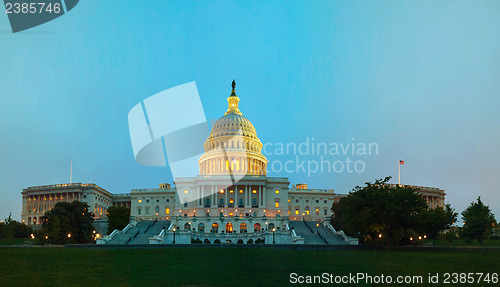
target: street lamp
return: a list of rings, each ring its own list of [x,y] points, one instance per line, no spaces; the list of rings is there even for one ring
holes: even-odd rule
[[[176,229],[174,226],[173,231],[173,244],[175,244],[175,235]]]
[[[275,228],[272,229],[273,235],[273,244],[275,244]]]

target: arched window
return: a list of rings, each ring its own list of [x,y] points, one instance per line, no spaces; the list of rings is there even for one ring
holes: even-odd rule
[[[149,207],[146,207],[146,215],[149,215]]]
[[[275,199],[275,208],[279,208],[280,206],[280,200],[279,199]]]
[[[31,225],[31,217],[28,217],[28,225]]]
[[[306,206],[305,210],[305,214],[308,215],[309,215],[310,210],[309,207],[310,206]]]
[[[234,207],[234,200],[231,198],[230,197],[229,203],[229,207]]]
[[[269,231],[273,231],[273,230],[275,227],[274,223],[269,223],[268,228]]]
[[[185,223],[184,226],[184,231],[189,231],[190,229],[190,224],[189,223]]]
[[[170,213],[170,209],[168,208],[166,208],[166,215],[169,215]]]
[[[205,207],[210,207],[210,200],[211,199],[207,198],[205,203]]]
[[[218,224],[217,223],[213,223],[212,226],[212,232],[214,233],[218,233]]]
[[[230,222],[226,224],[226,233],[232,233],[233,231],[233,226],[231,222]]]
[[[243,200],[241,197],[239,200],[239,206],[237,207],[244,207]]]
[[[224,207],[224,200],[222,197],[219,202],[219,207]]]
[[[261,230],[261,225],[259,223],[255,223],[254,226],[254,232],[260,232]]]
[[[139,215],[141,215],[142,209],[139,207],[138,206],[137,213]]]
[[[258,199],[254,198],[252,200],[252,207],[257,207],[257,200]]]
[[[158,206],[156,206],[155,213],[157,215],[158,215],[160,211],[160,207]]]
[[[204,232],[204,224],[203,223],[199,223],[198,227],[198,231],[202,233]]]
[[[246,223],[241,223],[240,226],[240,233],[246,233],[247,231],[247,227]]]
[[[319,215],[319,209],[320,211],[319,207],[316,207],[315,210],[315,215]]]

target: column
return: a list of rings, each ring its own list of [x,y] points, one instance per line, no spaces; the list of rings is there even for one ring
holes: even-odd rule
[[[234,199],[234,205],[236,209],[238,206],[238,196],[239,190],[238,186],[235,186],[235,191],[234,189],[235,194]]]
[[[229,206],[228,201],[228,189],[227,187],[223,190],[225,190],[225,197],[224,206],[227,207]]]

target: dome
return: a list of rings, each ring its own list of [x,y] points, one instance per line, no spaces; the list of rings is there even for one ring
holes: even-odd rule
[[[233,81],[233,89],[231,94],[228,99],[228,109],[224,115],[216,121],[212,127],[210,134],[204,144],[205,153],[199,158],[200,172],[201,175],[224,175],[228,173],[234,173],[258,175],[266,175],[267,160],[261,152],[263,146],[258,137],[254,126],[247,118],[243,116],[238,107],[239,99],[235,93]]]
[[[212,139],[220,136],[233,135],[240,135],[248,137],[257,139],[257,134],[255,129],[252,123],[245,117],[241,115],[234,113],[229,113],[220,118],[216,121],[212,127],[209,139]]]

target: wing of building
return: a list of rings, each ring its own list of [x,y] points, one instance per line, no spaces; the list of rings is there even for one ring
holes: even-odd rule
[[[87,202],[97,219],[105,219],[107,207],[114,205],[131,207],[131,223],[127,230],[116,232],[131,235],[140,230],[157,230],[149,239],[151,243],[165,243],[218,242],[247,243],[257,242],[276,243],[312,243],[345,242],[329,224],[332,204],[339,201],[343,195],[335,193],[334,189],[308,189],[307,184],[298,184],[291,187],[288,178],[276,177],[267,177],[266,170],[268,161],[261,151],[263,146],[252,123],[239,110],[239,98],[233,89],[228,99],[228,108],[224,115],[215,122],[207,139],[204,144],[205,153],[199,159],[199,175],[195,177],[175,179],[175,187],[165,183],[154,189],[133,189],[130,194],[113,194],[94,184],[66,184],[30,187],[23,190],[23,205],[22,220],[30,225],[38,225],[44,213],[54,207],[57,202],[78,200]],[[444,204],[444,190],[422,188],[428,198],[436,199],[436,204],[440,205]],[[135,241],[123,236],[122,243]],[[150,228],[155,225],[163,227],[159,229]]]

